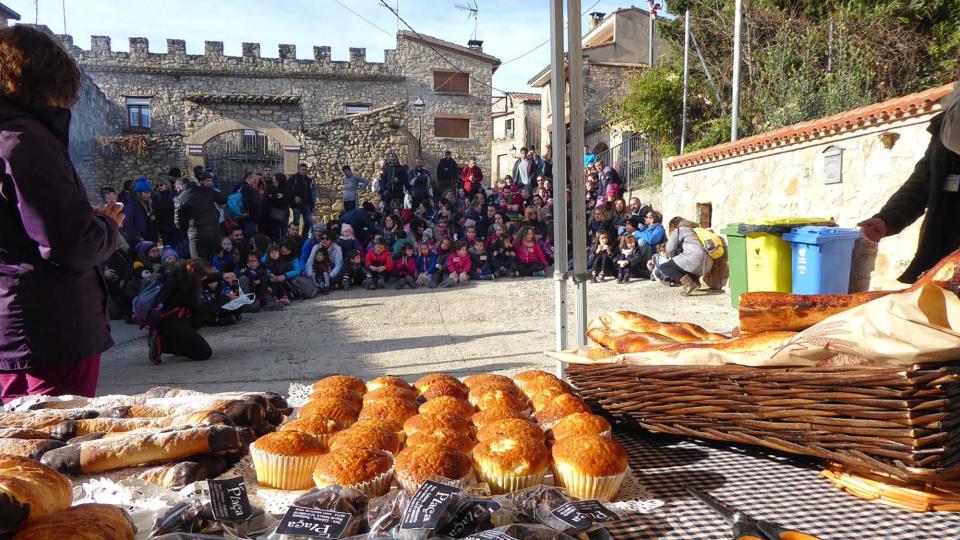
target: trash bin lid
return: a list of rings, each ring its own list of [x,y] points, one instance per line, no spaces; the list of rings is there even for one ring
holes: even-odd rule
[[[860,235],[859,230],[854,228],[825,227],[821,226],[805,226],[793,228],[790,233],[785,234],[781,237],[789,242],[817,245],[840,240],[856,240]]]
[[[779,236],[791,232],[792,228],[803,226],[834,226],[836,225],[832,218],[782,218],[780,219],[758,220],[739,224],[738,230],[740,234],[753,238],[751,235],[767,234]]]
[[[740,234],[739,231],[740,223],[735,223],[727,226],[719,230],[721,233],[728,236],[742,237],[745,235]]]

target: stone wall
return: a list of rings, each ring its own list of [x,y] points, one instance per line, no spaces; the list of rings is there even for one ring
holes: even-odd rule
[[[935,111],[901,120],[885,122],[863,129],[795,145],[670,171],[665,162],[662,189],[663,210],[665,221],[678,214],[693,219],[697,203],[713,203],[713,226],[717,228],[742,221],[788,217],[833,217],[841,227],[855,227],[856,223],[873,215],[904,182],[911,173],[916,162],[923,156],[930,139],[926,128]],[[919,220],[900,234],[882,241],[877,252],[858,262],[861,271],[874,269],[870,285],[874,289],[896,286],[895,280],[911,261],[916,248],[920,224]],[[829,145],[843,148],[843,178],[840,184],[824,184],[824,151]],[[884,133],[893,133],[899,137],[891,148],[886,148],[879,137]]]
[[[99,149],[96,137],[115,135],[121,133],[117,126],[123,121],[125,113],[106,97],[87,74],[81,72],[81,83],[78,102],[71,109],[70,143],[69,148],[72,160],[80,177],[88,191],[91,201],[99,201],[98,190],[103,185],[114,185],[112,179],[106,177],[98,166]]]
[[[154,181],[160,174],[166,174],[171,167],[179,167],[184,175],[191,173],[184,150],[183,137],[178,134],[159,135],[155,134],[126,134],[122,135],[97,137],[95,152],[86,160],[98,174],[97,181],[88,185],[88,190],[95,191],[106,184],[119,190],[125,180],[134,180],[142,174]]]

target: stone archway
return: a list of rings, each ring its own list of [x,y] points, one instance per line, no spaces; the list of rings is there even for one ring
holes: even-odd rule
[[[225,119],[208,124],[185,139],[185,144],[191,168],[198,165],[204,166],[204,146],[209,140],[228,132],[242,130],[253,130],[264,134],[273,139],[277,140],[282,145],[283,153],[282,165],[283,173],[288,175],[295,174],[299,163],[302,146],[299,140],[287,131],[274,123],[268,121],[249,119]]]

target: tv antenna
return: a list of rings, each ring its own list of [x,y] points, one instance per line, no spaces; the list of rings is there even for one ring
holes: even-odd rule
[[[478,5],[476,0],[468,0],[468,3],[459,3],[455,4],[455,8],[459,10],[467,13],[467,19],[473,18],[474,22],[474,30],[471,37],[471,40],[477,40],[478,24]]]

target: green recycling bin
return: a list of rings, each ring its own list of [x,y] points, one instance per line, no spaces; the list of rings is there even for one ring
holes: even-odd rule
[[[732,224],[720,230],[726,236],[729,271],[729,286],[731,298],[731,305],[736,309],[739,305],[740,295],[748,291],[748,272],[746,242],[746,237],[738,232],[739,224]]]

